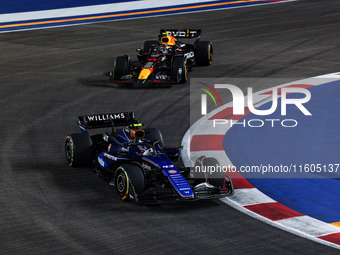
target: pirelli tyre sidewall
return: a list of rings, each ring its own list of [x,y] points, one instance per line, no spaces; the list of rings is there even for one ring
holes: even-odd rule
[[[174,56],[172,67],[173,65],[173,76],[177,83],[185,83],[188,79],[188,65],[186,57],[182,56],[176,56],[175,58]]]
[[[130,182],[129,177],[125,169],[121,166],[119,167],[118,167],[115,173],[114,179],[116,190],[121,200],[129,200]]]
[[[197,65],[202,66],[207,66],[211,64],[213,59],[213,46],[211,42],[209,41],[197,41],[195,44],[195,60]]]
[[[72,167],[87,166],[91,164],[93,154],[92,153],[92,142],[91,138],[88,134],[82,133],[75,133],[77,134],[72,134],[66,137],[65,146],[65,152],[66,158],[68,165]]]
[[[138,195],[142,193],[145,189],[145,180],[144,173],[141,167],[137,165],[131,164],[125,164],[118,167],[115,172],[114,177],[114,181],[116,190],[121,200],[127,201],[131,200],[138,203]]]

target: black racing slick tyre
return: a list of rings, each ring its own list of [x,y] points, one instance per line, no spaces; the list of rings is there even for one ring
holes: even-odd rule
[[[207,66],[211,64],[213,59],[213,47],[211,42],[207,41],[197,41],[195,44],[196,48],[195,49],[195,60],[197,65],[200,66]]]
[[[128,73],[129,62],[129,58],[126,56],[118,56],[115,60],[113,68],[112,73],[111,75],[113,80],[117,80],[122,79],[120,78]]]
[[[148,40],[150,41],[145,41],[143,44],[143,46],[142,51],[145,52],[149,52],[151,45],[159,45],[159,42],[154,40]]]
[[[203,165],[206,169],[206,170],[210,168],[212,170],[206,172],[206,182],[207,182],[212,185],[219,188],[221,190],[227,191],[229,194],[233,194],[233,189],[232,182],[230,177],[224,170],[217,160],[215,158],[205,157],[201,160],[203,161]]]
[[[92,140],[90,136],[88,134],[84,133],[76,133],[70,135],[66,137],[65,148],[66,159],[69,165],[69,166],[74,167],[85,166],[89,166],[92,160],[93,153],[92,144]]]
[[[159,129],[155,128],[147,128],[143,131],[145,131],[145,138],[150,140],[152,143],[158,141],[160,142],[158,144],[162,147],[164,146],[164,142],[163,137]]]
[[[212,158],[206,157],[208,158],[203,158],[203,166],[207,169],[214,169],[214,171],[207,171],[206,180],[209,184],[213,185],[221,189],[223,188],[224,183],[223,172],[217,170],[217,166],[220,166],[219,162],[214,158]]]
[[[115,187],[120,199],[125,201],[132,200],[138,202],[138,195],[142,193],[145,189],[145,180],[144,173],[141,167],[137,165],[129,164],[124,164],[117,168],[115,172],[114,179]]]
[[[179,57],[174,57],[172,65],[173,71],[173,76],[174,80],[178,83],[185,83],[188,79],[188,66],[187,59],[183,56],[177,56]]]

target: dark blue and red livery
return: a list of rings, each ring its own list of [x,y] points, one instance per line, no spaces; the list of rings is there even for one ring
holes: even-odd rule
[[[66,156],[69,166],[75,167],[80,166],[90,166],[99,175],[103,177],[116,188],[117,192],[122,200],[129,200],[139,203],[151,203],[168,202],[184,200],[209,199],[224,197],[233,194],[233,188],[230,177],[226,173],[216,176],[205,174],[193,174],[193,168],[176,166],[180,162],[181,152],[181,147],[165,147],[161,132],[155,128],[142,129],[142,124],[135,119],[133,112],[122,112],[120,113],[90,115],[78,117],[78,124],[82,132],[69,135],[66,139],[65,148]],[[112,128],[109,132],[90,135],[89,130],[99,128]],[[196,163],[204,166],[215,163],[213,158],[202,158]]]
[[[123,56],[119,56],[115,59],[113,67],[110,73],[109,80],[120,85],[132,84],[136,86],[155,84],[166,84],[185,83],[188,79],[188,72],[192,71],[197,66],[207,66],[212,63],[213,53],[213,47],[211,41],[204,41],[200,40],[201,33],[200,29],[160,29],[159,40],[144,41],[142,49],[137,49],[137,61],[131,61],[127,55]],[[197,38],[192,44],[180,42],[178,39],[185,39]]]

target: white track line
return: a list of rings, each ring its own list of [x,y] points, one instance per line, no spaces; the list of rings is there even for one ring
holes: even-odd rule
[[[188,0],[170,1],[148,0],[143,0],[141,1],[134,1],[111,4],[96,5],[80,7],[64,8],[48,10],[36,11],[5,14],[0,14],[0,23],[13,22],[45,19],[78,16],[98,14],[101,14],[124,11],[130,11],[146,9],[154,8],[169,7],[187,4],[202,3],[211,2],[214,0]]]

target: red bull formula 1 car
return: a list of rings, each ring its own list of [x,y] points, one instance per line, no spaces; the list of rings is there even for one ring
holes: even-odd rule
[[[159,40],[145,41],[143,45],[142,49],[137,49],[137,61],[131,61],[127,55],[123,56],[119,56],[115,59],[113,68],[110,73],[109,80],[120,85],[127,84],[141,85],[146,84],[160,84],[185,83],[188,79],[188,72],[192,71],[197,66],[206,66],[212,64],[213,52],[213,47],[210,41],[200,41],[201,29],[160,29]],[[184,39],[197,38],[193,44],[183,43],[178,39]]]
[[[230,177],[224,172],[214,176],[207,173],[194,173],[192,168],[180,168],[175,165],[181,156],[181,148],[165,147],[162,135],[158,129],[152,128],[142,129],[142,124],[135,120],[133,112],[122,112],[120,113],[78,116],[78,124],[82,132],[69,135],[66,139],[65,148],[67,162],[71,167],[84,166],[90,166],[94,172],[107,180],[116,190],[121,200],[129,200],[139,203],[149,204],[163,202],[170,202],[183,200],[188,201],[200,199],[210,199],[228,196],[233,194],[233,187]],[[200,158],[196,164],[203,169],[210,166],[216,167],[218,162],[212,158]],[[108,132],[90,135],[88,129],[106,128],[113,128]]]

